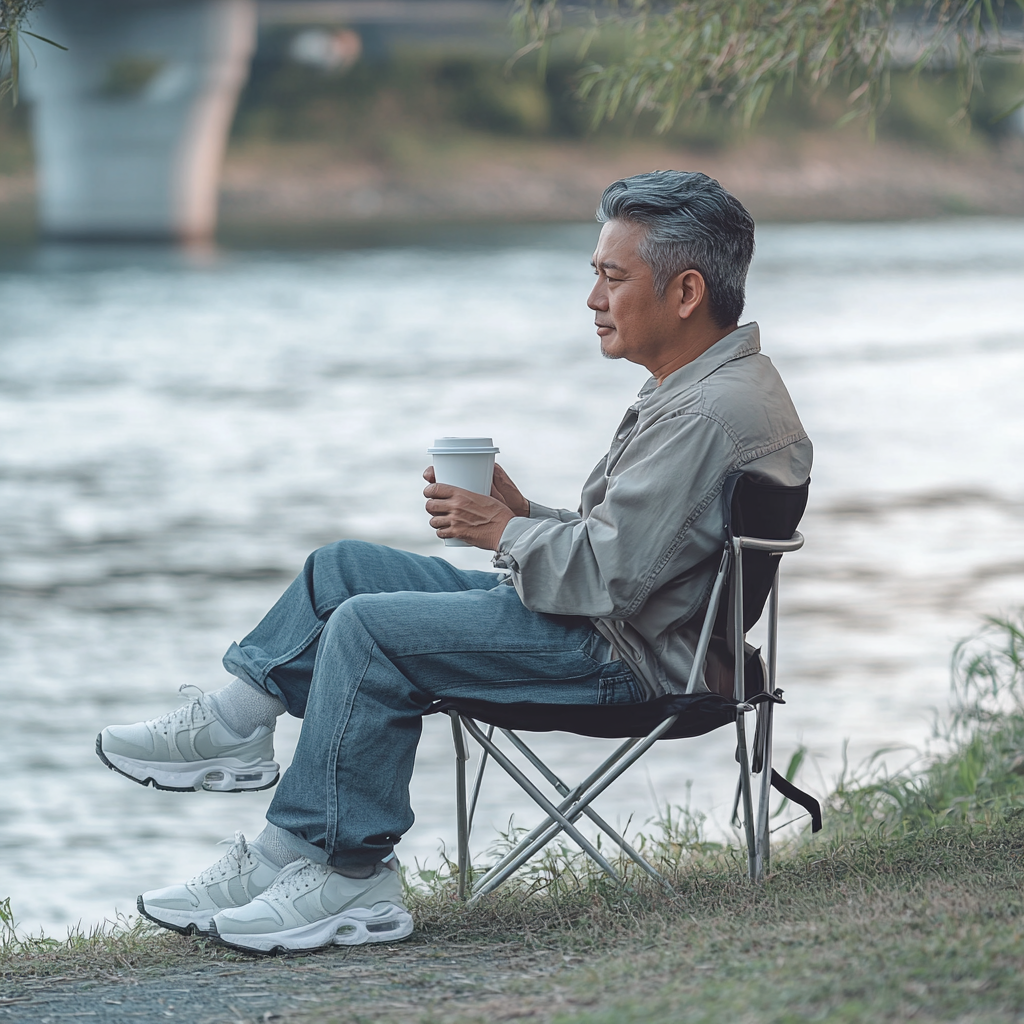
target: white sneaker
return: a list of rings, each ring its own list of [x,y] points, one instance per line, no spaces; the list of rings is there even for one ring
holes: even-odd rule
[[[245,905],[271,885],[282,869],[265,858],[257,847],[250,846],[242,833],[237,831],[230,849],[220,860],[186,883],[146,892],[138,897],[137,906],[140,914],[162,926],[186,934],[193,932],[209,933],[214,915],[226,908]]]
[[[222,723],[208,704],[202,690],[185,683],[178,690],[196,689],[200,695],[183,706],[156,719],[131,725],[106,727],[97,737],[96,752],[108,767],[143,785],[151,785],[158,789],[185,792],[203,789],[220,792],[258,791],[270,788],[279,780],[280,768],[273,758],[273,727],[258,726],[248,738],[239,736]]]
[[[407,937],[413,932],[413,921],[403,902],[401,880],[393,856],[390,864],[381,864],[373,876],[363,879],[350,878],[329,867],[301,858],[283,868],[272,886],[243,907],[223,910],[214,916],[211,934],[223,944],[244,950],[265,953],[318,949],[333,945],[355,945],[372,942],[396,941]]]

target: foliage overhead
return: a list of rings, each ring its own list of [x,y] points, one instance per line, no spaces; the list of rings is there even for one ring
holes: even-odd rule
[[[65,46],[25,29],[30,13],[42,5],[43,0],[0,0],[0,100],[10,92],[14,106],[18,103],[21,54],[21,36],[27,36],[66,50]]]
[[[723,109],[746,126],[758,122],[775,90],[805,89],[814,98],[833,86],[844,89],[847,111],[842,120],[865,116],[870,126],[887,101],[890,69],[902,66],[919,71],[927,67],[955,71],[960,87],[962,118],[973,91],[980,86],[980,67],[988,60],[1024,60],[1024,33],[1006,26],[1024,10],[1024,0],[933,0],[912,6],[904,0],[730,0],[617,0],[583,9],[559,0],[516,0],[512,20],[524,43],[517,56],[539,50],[542,66],[551,40],[563,33],[582,30],[580,96],[592,99],[595,123],[614,118],[621,108],[637,115],[649,110],[656,114],[655,132],[664,132],[678,121],[700,121],[712,109]],[[616,57],[602,62],[587,57],[598,37],[615,49]],[[1024,101],[1024,97],[1002,113],[1007,116]]]

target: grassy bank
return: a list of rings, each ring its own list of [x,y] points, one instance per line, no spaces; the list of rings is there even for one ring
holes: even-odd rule
[[[432,877],[409,894],[420,929],[402,946],[338,951],[284,960],[251,961],[196,940],[151,931],[136,922],[61,942],[17,937],[6,928],[0,960],[5,996],[27,1011],[62,992],[79,1008],[130,984],[136,1000],[180,990],[184,980],[218,993],[230,984],[266,985],[267,1011],[295,1020],[526,1020],[591,1022],[753,1020],[1010,1021],[1024,1013],[1024,895],[1021,888],[1024,827],[1024,634],[1018,622],[992,622],[983,634],[955,652],[953,713],[915,769],[894,776],[870,765],[857,779],[843,779],[829,800],[825,834],[795,838],[777,854],[768,884],[753,888],[745,882],[739,850],[699,840],[699,822],[683,814],[645,838],[647,850],[671,876],[678,895],[672,900],[637,878],[631,895],[610,886],[567,850],[554,853],[521,882],[468,911],[456,900],[449,879]]]

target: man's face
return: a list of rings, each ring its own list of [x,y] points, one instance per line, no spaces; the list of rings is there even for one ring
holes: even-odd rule
[[[653,372],[677,336],[680,326],[680,317],[675,303],[655,294],[652,270],[636,253],[646,231],[644,226],[629,221],[611,220],[603,226],[592,262],[597,280],[588,300],[588,306],[593,310],[602,352],[607,358],[623,358],[645,366]]]

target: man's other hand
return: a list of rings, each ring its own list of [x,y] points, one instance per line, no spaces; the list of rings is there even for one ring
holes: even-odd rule
[[[440,538],[461,539],[474,546],[495,551],[508,521],[517,516],[529,517],[529,503],[501,467],[495,465],[491,494],[487,496],[449,485],[436,483],[433,467],[427,467],[422,476],[429,482],[423,493],[427,497],[426,510],[431,515],[430,524]]]
[[[491,496],[501,501],[513,512],[514,516],[528,518],[530,514],[530,504],[504,470],[499,464],[495,464],[492,481]]]

